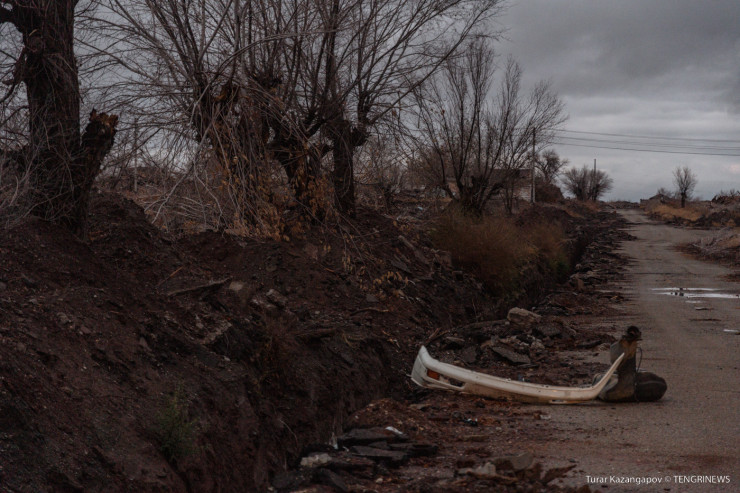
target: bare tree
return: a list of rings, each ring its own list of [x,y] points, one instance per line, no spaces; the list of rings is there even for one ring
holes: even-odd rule
[[[540,154],[535,161],[535,165],[538,172],[543,181],[547,184],[554,184],[562,169],[568,165],[569,161],[566,159],[561,159],[555,150],[551,149],[547,149]]]
[[[391,136],[371,136],[358,154],[356,175],[359,184],[372,188],[382,197],[385,210],[392,208],[394,198],[402,188],[407,167],[405,155]]]
[[[250,190],[242,201],[245,208],[262,198],[268,201],[275,197],[273,163],[280,164],[296,201],[314,211],[327,173],[333,186],[336,204],[340,211],[352,213],[354,206],[354,151],[365,143],[372,128],[392,117],[396,118],[411,89],[434,73],[482,21],[497,13],[500,0],[422,0],[410,3],[402,0],[295,0],[195,0],[188,2],[141,0],[105,0],[110,12],[97,18],[109,40],[97,46],[116,46],[100,52],[119,67],[120,79],[113,92],[126,94],[121,103],[136,108],[142,127],[166,129],[173,134],[196,141],[201,149],[208,150],[230,182],[237,175],[241,186]],[[330,156],[330,172],[324,173]]]
[[[604,194],[611,190],[613,186],[613,181],[604,170],[594,170],[585,165],[581,168],[569,168],[563,175],[562,180],[566,190],[574,196],[578,200],[588,200],[597,201]]]
[[[117,118],[93,111],[84,134],[80,132],[80,95],[77,62],[74,52],[75,9],[78,5],[78,0],[0,0],[0,28],[10,25],[21,37],[12,67],[4,76],[4,82],[9,88],[0,100],[3,104],[3,123],[8,119],[6,110],[23,112],[28,122],[28,133],[23,140],[23,148],[15,149],[17,163],[28,173],[32,207],[34,213],[64,225],[80,235],[85,233],[89,194],[104,157],[113,143]],[[16,91],[21,85],[25,87],[22,103],[14,108],[4,104],[16,96]],[[14,55],[3,50],[2,54],[6,59]]]
[[[697,183],[697,177],[687,165],[683,167],[678,167],[673,171],[674,182],[677,194],[681,199],[681,208],[685,207],[686,200],[691,198],[694,189]]]
[[[538,145],[543,146],[552,139],[552,130],[564,120],[561,102],[546,83],[539,83],[527,98],[521,95],[521,68],[512,58],[508,59],[499,92],[493,100],[491,92],[495,68],[493,51],[484,40],[478,40],[468,46],[464,56],[448,60],[442,73],[416,92],[419,111],[417,128],[414,133],[420,150],[428,154],[429,175],[436,176],[437,185],[466,210],[479,214],[495,194],[503,190],[507,212],[512,210],[515,187],[523,169],[529,165],[534,136],[538,135]]]

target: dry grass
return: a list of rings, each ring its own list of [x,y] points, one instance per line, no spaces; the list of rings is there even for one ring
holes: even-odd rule
[[[458,213],[447,213],[439,219],[432,235],[435,243],[438,247],[450,252],[455,265],[476,275],[490,290],[499,295],[503,295],[517,288],[521,283],[520,275],[524,268],[539,261],[559,277],[568,270],[566,258],[563,248],[563,233],[558,225],[541,223],[525,225],[519,228],[510,218],[494,217],[472,218]]]
[[[659,204],[647,212],[658,216],[665,221],[679,219],[692,222],[697,221],[706,212],[704,208],[689,204],[684,208],[676,207],[666,204]]]

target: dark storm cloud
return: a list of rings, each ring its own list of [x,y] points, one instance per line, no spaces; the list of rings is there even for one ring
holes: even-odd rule
[[[623,92],[646,87],[657,92],[667,83],[684,87],[688,91],[699,88],[721,91],[739,83],[740,2],[735,0],[703,2],[694,0],[596,0],[521,0],[512,3],[504,22],[513,43],[508,47],[533,74],[554,78],[562,94],[590,94],[608,89]]]
[[[566,104],[570,118],[565,127],[569,129],[665,137],[740,140],[740,0],[510,0],[508,12],[499,20],[509,40],[499,43],[500,54],[512,54],[521,62],[527,83],[548,78]],[[670,187],[670,173],[677,164],[694,166],[705,174],[699,180],[701,193],[712,196],[711,186],[725,183],[740,189],[740,157],[716,158],[692,155],[629,153],[612,150],[566,147],[560,152],[577,165],[588,163],[596,156],[615,177],[615,195],[628,197],[653,194],[655,184]]]

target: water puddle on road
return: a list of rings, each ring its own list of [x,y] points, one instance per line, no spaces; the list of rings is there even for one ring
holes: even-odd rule
[[[728,299],[740,299],[740,294],[721,292],[717,289],[713,288],[690,288],[669,287],[665,288],[652,288],[655,294],[662,295],[690,298]]]

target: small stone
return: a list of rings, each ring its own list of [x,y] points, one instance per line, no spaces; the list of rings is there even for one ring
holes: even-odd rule
[[[269,302],[261,296],[256,296],[250,300],[250,304],[255,308],[261,310],[265,312],[273,312],[278,309],[276,306]]]
[[[371,303],[374,304],[379,302],[379,300],[375,295],[371,294],[367,294],[365,299],[367,303]]]
[[[237,281],[233,281],[229,284],[228,289],[234,293],[238,293],[243,290],[243,289],[245,285],[243,282]]]
[[[497,356],[504,360],[516,365],[527,365],[531,364],[531,359],[527,356],[505,348],[499,346],[495,346],[490,348]]]
[[[544,351],[545,347],[543,343],[538,339],[536,339],[531,343],[530,347],[532,350],[539,351]]]
[[[475,468],[464,468],[457,471],[457,475],[469,475],[475,477],[479,479],[492,479],[497,477],[496,467],[492,462],[488,462],[484,464]]]
[[[377,428],[364,429],[366,428],[355,428],[337,438],[337,443],[339,447],[348,447],[354,445],[367,445],[376,442],[380,442],[384,441],[388,443],[395,443],[408,441],[408,437],[401,433],[387,429]]]
[[[57,318],[60,324],[60,325],[65,326],[73,323],[69,316],[62,312],[57,313]]]
[[[530,311],[515,307],[515,308],[510,309],[507,315],[507,320],[511,323],[518,326],[527,328],[532,326],[540,321],[542,317],[539,315]]]
[[[528,468],[533,464],[534,459],[531,453],[527,451],[524,451],[517,454],[513,454],[501,456],[494,459],[493,462],[498,469],[503,470],[512,470],[518,472]]]
[[[308,456],[301,459],[300,466],[308,468],[324,466],[332,462],[332,459],[330,455],[326,453],[320,453],[318,454],[312,454]]]
[[[288,300],[287,298],[275,289],[270,289],[266,294],[267,299],[272,303],[277,306],[281,308],[285,308],[287,304]]]
[[[7,284],[5,282],[1,282],[0,280],[0,291],[3,291],[7,289]]]

